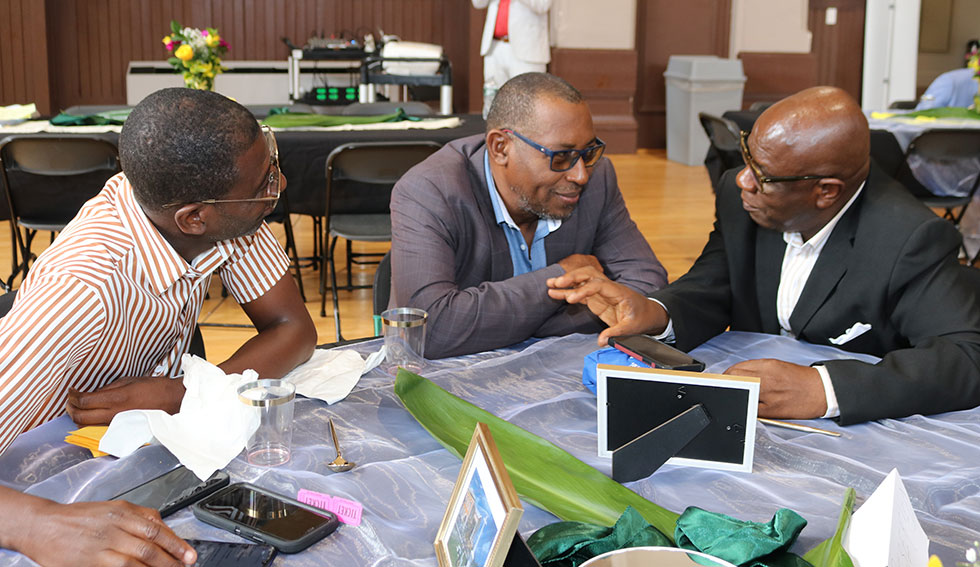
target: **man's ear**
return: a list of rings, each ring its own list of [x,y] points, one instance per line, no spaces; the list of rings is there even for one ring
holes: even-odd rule
[[[506,164],[508,160],[510,149],[510,138],[505,131],[494,129],[486,134],[486,146],[489,153],[489,157],[492,162],[502,165]]]
[[[190,236],[201,236],[206,232],[207,210],[208,206],[200,203],[192,203],[181,206],[174,212],[173,219],[178,229],[184,234]]]
[[[834,178],[826,178],[819,180],[814,189],[816,196],[816,206],[820,209],[826,209],[832,207],[836,202],[837,204],[844,195],[845,184],[842,180]]]

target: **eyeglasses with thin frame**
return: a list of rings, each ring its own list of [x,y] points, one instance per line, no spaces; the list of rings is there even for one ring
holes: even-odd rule
[[[277,142],[270,127],[263,124],[262,132],[270,153],[270,159],[269,174],[260,189],[265,196],[245,199],[209,199],[195,202],[192,204],[210,204],[258,202],[268,202],[274,208],[281,196],[281,182],[282,174],[279,166]],[[191,203],[174,202],[163,205],[163,208],[171,208]]]
[[[749,167],[759,186],[760,192],[763,192],[763,186],[766,184],[786,182],[793,182],[807,180],[824,179],[832,176],[820,175],[780,176],[766,176],[759,165],[752,157],[747,144],[747,138],[749,134],[744,131],[740,131],[740,146],[743,159]]]
[[[581,157],[586,167],[592,167],[597,163],[604,153],[605,143],[598,138],[594,140],[598,143],[582,149],[551,150],[510,129],[503,129],[502,131],[512,134],[533,148],[547,156],[550,161],[549,165],[551,170],[557,172],[564,172],[572,169]]]

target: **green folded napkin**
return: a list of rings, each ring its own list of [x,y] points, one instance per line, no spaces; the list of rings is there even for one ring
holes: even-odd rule
[[[623,548],[645,546],[672,546],[669,538],[645,521],[638,511],[629,506],[612,528],[588,523],[571,521],[559,522],[542,527],[527,539],[528,545],[542,566],[567,567],[575,567],[589,559],[606,552]]]
[[[780,509],[769,523],[746,522],[690,506],[678,519],[675,536],[678,548],[702,552],[740,566],[783,567],[806,567],[810,564],[798,556],[787,551],[806,524],[806,520],[791,510]],[[612,528],[581,522],[558,522],[541,528],[526,541],[543,567],[576,567],[587,560],[600,554],[619,549],[644,546],[672,546],[669,538],[648,524],[634,508],[628,507]]]
[[[931,109],[911,112],[907,113],[895,113],[893,117],[900,118],[916,118],[920,117],[929,118],[942,118],[963,119],[980,120],[980,114],[976,110],[960,107],[940,107]]]
[[[389,114],[364,116],[329,115],[306,113],[296,113],[292,112],[276,114],[270,114],[262,123],[274,128],[313,127],[326,127],[350,124],[367,124],[388,122],[411,121],[419,121],[421,118],[408,116],[402,108],[398,108],[397,112]]]
[[[810,565],[799,557],[785,552],[794,543],[800,532],[807,524],[806,520],[794,511],[780,508],[768,523],[761,523],[742,521],[723,514],[708,511],[695,507],[688,507],[677,521],[674,535],[677,546],[685,549],[703,552],[741,566]]]
[[[95,125],[122,125],[131,113],[132,109],[127,108],[125,109],[112,110],[88,115],[74,115],[63,112],[52,118],[49,122],[55,126],[72,126]]]

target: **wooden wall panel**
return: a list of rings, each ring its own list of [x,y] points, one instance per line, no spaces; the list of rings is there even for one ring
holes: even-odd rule
[[[809,0],[809,11],[808,26],[813,35],[811,51],[817,61],[817,83],[823,85],[832,85],[844,89],[860,102],[861,96],[864,27],[865,13],[865,0]],[[828,7],[836,7],[838,14],[836,24],[831,26],[825,25],[825,12]]]
[[[663,75],[670,55],[716,55],[727,58],[728,50],[731,4],[730,0],[688,0],[681,2],[670,0],[638,0],[637,20],[638,84],[636,99],[636,113],[639,126],[639,147],[665,147],[665,111],[666,93]]]
[[[737,56],[743,61],[743,71],[746,77],[743,95],[743,108],[747,109],[755,102],[774,102],[803,89],[818,85],[818,61],[813,53],[765,53],[743,52]]]
[[[380,30],[406,40],[442,44],[453,66],[455,108],[463,112],[470,109],[471,48],[470,21],[476,12],[468,2],[452,0],[1,0],[0,5],[0,105],[35,100],[46,114],[77,104],[121,104],[125,102],[125,74],[129,60],[164,60],[167,55],[161,42],[173,18],[190,27],[217,27],[231,46],[226,60],[286,60],[289,50],[280,39],[284,35],[300,46],[312,35],[356,37]],[[40,82],[31,73],[40,54],[44,55]],[[29,50],[24,38],[32,37]]]
[[[568,81],[578,89],[589,104],[597,136],[606,142],[609,153],[632,153],[636,151],[638,126],[633,111],[633,97],[636,90],[636,79],[637,57],[634,50],[564,49],[553,49],[550,72]]]
[[[35,102],[40,110],[50,105],[51,87],[48,81],[48,49],[46,43],[37,39],[47,36],[45,9],[44,3],[30,0],[2,0],[0,4],[0,105]]]

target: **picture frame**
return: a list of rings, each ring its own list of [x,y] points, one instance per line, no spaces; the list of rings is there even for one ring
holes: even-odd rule
[[[517,528],[523,509],[489,429],[485,423],[477,423],[434,543],[439,567],[501,567],[517,534]]]
[[[612,457],[614,451],[700,403],[710,418],[710,424],[664,464],[747,472],[751,473],[757,424],[760,378],[672,370],[599,364],[597,368],[597,412],[598,456]]]

